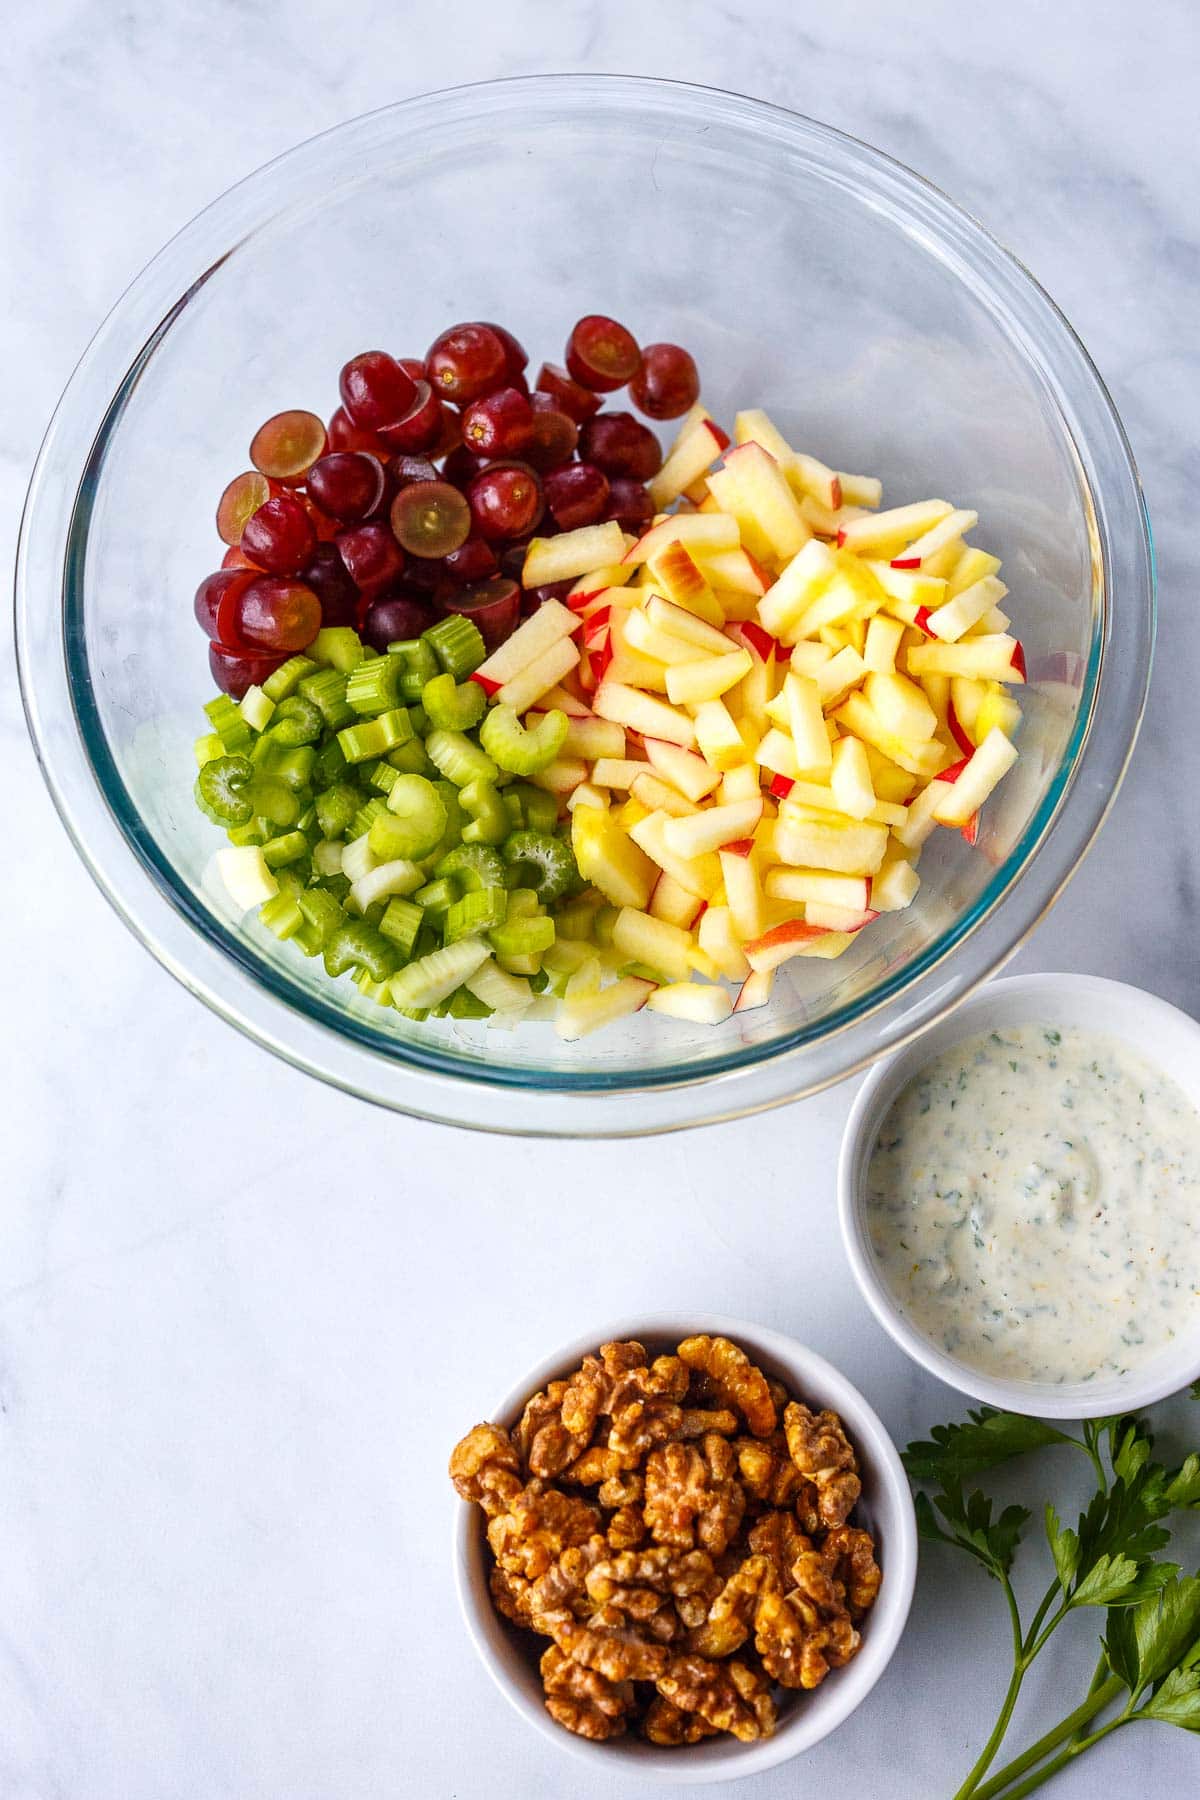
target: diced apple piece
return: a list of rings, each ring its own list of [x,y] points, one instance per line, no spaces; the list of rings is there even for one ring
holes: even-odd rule
[[[717,1025],[732,1015],[733,999],[727,990],[718,986],[685,981],[672,983],[655,989],[647,1003],[649,1009],[666,1016],[698,1024]]]
[[[728,771],[722,776],[718,799],[719,804],[726,805],[753,800],[762,801],[759,772],[754,764],[747,763]]]
[[[936,783],[932,781],[917,794],[909,806],[904,824],[894,829],[895,840],[909,852],[919,850],[931,834],[937,822],[935,814],[941,797]],[[943,788],[948,784],[940,784]]]
[[[1020,727],[1022,716],[1018,702],[999,685],[993,684],[980,703],[975,722],[977,742],[996,726],[1011,738]]]
[[[565,1041],[575,1041],[595,1030],[635,1013],[647,1004],[656,984],[634,977],[627,977],[594,994],[574,998],[562,1004],[555,1021],[556,1034]]]
[[[756,542],[765,542],[768,554],[782,561],[795,555],[811,535],[780,464],[756,442],[748,442],[727,453],[721,470],[708,477],[710,491],[721,507],[737,518],[743,539],[754,554],[758,554]]]
[[[942,781],[931,785],[947,790],[938,799],[934,815],[939,824],[964,827],[984,803],[998,783],[1017,761],[1019,752],[1000,728],[992,728],[952,784]]]
[[[581,759],[572,757],[560,757],[528,778],[532,784],[557,795],[566,795],[587,779],[589,765]]]
[[[747,853],[744,846],[738,850],[722,849],[718,854],[728,907],[736,934],[743,942],[761,935],[764,928],[764,894],[753,854]]]
[[[630,646],[614,632],[610,644],[610,654],[602,677],[606,682],[665,695],[665,666]]]
[[[673,639],[682,641],[697,650],[702,650],[715,655],[727,654],[731,645],[724,630],[708,622],[692,611],[658,594],[651,594],[646,603],[645,615],[648,621],[663,634]],[[677,657],[671,656],[663,660],[676,661]]]
[[[820,671],[831,661],[835,653],[831,647],[819,641],[801,640],[791,650],[790,665],[796,673],[814,678],[819,678]]]
[[[608,789],[628,790],[639,775],[646,773],[647,765],[643,762],[612,758],[598,758],[595,763],[592,772],[592,780],[597,786]]]
[[[930,612],[925,622],[927,630],[943,642],[955,642],[997,607],[1008,591],[1004,583],[993,576],[987,576],[964,590],[941,606]]]
[[[519,673],[534,663],[561,641],[568,638],[580,628],[580,619],[560,602],[551,599],[544,602],[533,616],[522,624],[477,670],[474,677],[492,694]]]
[[[538,710],[547,711],[556,709],[565,713],[568,718],[586,718],[591,717],[590,709],[580,697],[563,686],[557,685],[550,689],[541,697]]]
[[[907,546],[901,554],[891,557],[894,566],[904,569],[920,569],[925,567],[940,553],[956,542],[965,532],[974,528],[978,522],[977,512],[956,508]]]
[[[791,737],[783,731],[773,728],[766,732],[759,744],[755,759],[759,764],[773,773],[794,781],[800,778],[801,772]]]
[[[652,737],[687,747],[697,740],[697,729],[692,720],[678,710],[648,694],[608,678],[597,688],[592,708],[597,715]]]
[[[676,855],[665,842],[665,828],[669,817],[660,811],[653,811],[631,828],[630,834],[636,844],[661,868],[682,885],[707,902],[721,884],[721,867],[716,855],[710,854],[695,858],[687,858]]]
[[[687,610],[716,628],[724,625],[724,615],[715,598],[707,580],[683,543],[674,540],[648,560],[646,565],[655,585],[676,607]]]
[[[649,906],[650,914],[656,919],[686,930],[691,928],[704,907],[704,901],[664,871],[655,886]]]
[[[668,699],[675,705],[692,705],[719,698],[748,674],[752,666],[750,653],[742,648],[721,656],[705,656],[701,660],[678,664],[667,669],[666,680]]]
[[[862,690],[865,700],[888,731],[903,740],[920,743],[932,738],[937,728],[937,715],[925,695],[915,682],[893,671],[889,673],[868,673]]]
[[[815,680],[798,675],[790,669],[785,678],[783,691],[787,705],[789,725],[798,770],[805,775],[819,775],[831,767],[831,746],[826,728],[819,688]]]
[[[998,575],[1001,567],[1000,559],[977,548],[964,547],[958,555],[946,580],[946,600],[952,600],[980,580]]]
[[[782,642],[794,643],[799,636],[804,614],[837,572],[837,560],[829,547],[815,539],[811,539],[785,566],[777,580],[759,602],[759,619],[765,629]]]
[[[235,846],[216,851],[214,862],[225,889],[234,906],[243,912],[259,907],[279,892],[279,883],[267,865],[260,846]]]
[[[589,780],[582,780],[570,793],[566,802],[567,810],[572,813],[578,806],[589,806],[606,809],[608,803],[608,795]]]
[[[864,658],[848,644],[831,656],[830,660],[817,670],[814,677],[823,708],[829,710],[839,705],[865,678],[867,671]]]
[[[674,743],[646,736],[644,748],[651,764],[665,780],[691,801],[698,802],[715,789],[721,780],[720,771],[715,770],[700,757]]]
[[[895,670],[896,656],[905,628],[904,622],[880,612],[868,621],[863,660],[868,670],[875,673],[891,673]]]
[[[691,860],[712,852],[734,841],[751,836],[763,814],[763,801],[760,795],[754,799],[706,808],[687,817],[669,817],[663,829],[663,841],[673,855]]]
[[[862,516],[849,522],[839,534],[839,545],[857,554],[890,557],[935,526],[954,511],[949,502],[939,499],[932,499]]]
[[[677,439],[661,468],[648,485],[651,500],[657,509],[662,510],[707,472],[729,444],[729,438],[709,417],[697,421]]]
[[[655,523],[624,552],[623,562],[630,565],[642,565],[673,541],[683,543],[691,553],[701,554],[718,551],[736,550],[739,546],[739,534],[736,520],[717,511],[692,514],[673,514]]]
[[[591,808],[581,808],[572,815],[572,846],[581,876],[596,887],[613,905],[646,908],[659,871],[642,850],[608,813]]]
[[[930,643],[915,645],[908,653],[909,673],[915,676],[931,673],[974,677],[1018,684],[1025,678],[1018,656],[1019,642],[1005,633],[961,640],[954,644]]]
[[[946,764],[948,753],[936,740],[915,741],[899,739],[884,723],[862,694],[852,693],[834,715],[837,723],[847,733],[863,740],[910,774],[929,780]],[[881,792],[876,782],[876,793]]]
[[[625,907],[620,910],[613,926],[612,945],[627,962],[639,963],[660,972],[671,980],[686,980],[690,972],[691,937],[687,930],[641,910]]]
[[[825,870],[785,867],[777,867],[768,871],[764,883],[764,890],[768,898],[804,902],[816,902],[839,907],[849,912],[860,913],[866,910],[870,896],[870,884],[866,877],[833,874]]]
[[[733,718],[720,699],[702,702],[696,709],[693,734],[702,754],[711,767],[723,771],[748,760],[746,745]],[[657,732],[658,737],[666,737],[667,733]]]
[[[867,559],[863,565],[877,582],[886,596],[885,607],[906,624],[913,624],[922,609],[934,609],[947,599],[947,583],[922,571],[907,571],[897,570],[885,561]]]
[[[522,571],[522,585],[528,589],[578,577],[623,561],[625,550],[624,535],[615,520],[567,532],[553,538],[533,538],[529,544]]]
[[[735,981],[743,981],[749,973],[749,965],[735,931],[732,913],[726,904],[708,906],[700,918],[697,930],[699,946],[711,960],[720,976]]]
[[[831,789],[840,811],[855,819],[866,819],[871,815],[876,803],[868,759],[863,744],[855,737],[842,737],[832,746],[832,770],[830,780]]]
[[[745,595],[757,598],[766,593],[771,584],[772,576],[743,548],[726,551],[705,552],[697,547],[693,552],[715,590]]]
[[[621,643],[640,654],[654,659],[664,665],[663,679],[665,684],[665,666],[674,663],[694,661],[697,655],[696,645],[664,629],[654,621],[647,606],[646,610],[633,610],[622,622]],[[682,609],[672,608],[676,613]]]
[[[752,971],[745,980],[734,1003],[734,1014],[761,1008],[768,1004],[774,980],[774,969],[764,969],[759,971]]]
[[[838,815],[821,813],[815,810],[801,816],[799,810],[780,816],[776,823],[774,837],[775,849],[782,861],[797,867],[808,867],[855,875],[873,875],[880,865],[887,848],[888,832],[886,827],[863,821],[844,820]]]
[[[590,716],[585,718],[569,717],[566,737],[562,746],[562,755],[582,757],[590,762],[602,758],[623,759],[626,747],[624,730],[613,722]],[[538,711],[546,710],[540,701]]]
[[[873,921],[878,915],[874,909],[851,909],[822,902],[814,901],[807,904],[805,910],[805,923],[820,927],[828,933],[855,934]]]
[[[649,812],[662,811],[673,817],[689,817],[697,812],[697,806],[660,777],[649,770],[643,765],[630,788],[632,794]]]
[[[568,638],[561,638],[533,662],[523,668],[500,687],[497,700],[519,714],[525,712],[551,688],[562,680],[579,662],[579,648]]]
[[[844,813],[846,809],[839,805],[831,787],[823,787],[816,783],[797,780],[792,783],[786,798],[797,806]],[[883,801],[877,798],[865,817],[872,823],[894,826],[904,823],[908,809],[902,804]],[[870,772],[870,753],[867,746],[860,746],[867,761],[868,774]],[[911,778],[903,771],[905,782],[911,783]],[[854,739],[842,739],[838,742],[859,742]]]
[[[792,957],[807,953],[814,942],[825,934],[823,928],[811,926],[801,920],[793,920],[776,926],[745,945],[745,951],[752,970],[757,973],[773,970]]]
[[[882,482],[877,478],[843,472],[838,473],[843,505],[870,508],[878,508],[882,498]]]
[[[879,873],[872,879],[870,901],[872,909],[877,912],[902,910],[908,907],[915,898],[920,886],[920,877],[912,862],[898,858],[894,860],[886,860]]]
[[[971,740],[970,747],[964,747],[964,754],[968,754],[984,733],[977,731],[976,723],[982,703],[992,689],[989,683],[969,677],[951,677],[951,703],[958,723]]]

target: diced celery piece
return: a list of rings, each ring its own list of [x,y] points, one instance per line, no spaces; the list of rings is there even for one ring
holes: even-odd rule
[[[266,729],[275,710],[275,702],[267,695],[262,687],[252,684],[247,690],[240,703],[239,708],[243,718],[253,731],[261,733]]]
[[[322,627],[309,647],[308,655],[319,664],[330,666],[346,675],[363,660],[364,648],[360,638],[351,627]]]

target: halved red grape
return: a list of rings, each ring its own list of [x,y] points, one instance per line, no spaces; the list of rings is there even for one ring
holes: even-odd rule
[[[488,326],[478,323],[463,323],[450,328],[436,339],[425,358],[428,377],[438,397],[464,405],[504,383],[509,355],[501,337]]]
[[[461,416],[450,404],[442,402],[440,412],[440,434],[429,454],[437,459],[449,456],[462,446],[462,431]]]
[[[361,451],[373,454],[381,458],[386,457],[386,449],[377,434],[356,425],[346,410],[340,406],[330,418],[327,434],[328,446],[331,451]]]
[[[380,428],[380,435],[388,446],[402,452],[414,454],[431,450],[440,440],[442,428],[441,417],[443,407],[427,381],[423,380],[415,384],[415,395],[412,405],[404,415],[394,423]]]
[[[657,473],[662,464],[662,451],[654,432],[624,411],[601,414],[588,422],[580,430],[580,454],[583,459],[594,464],[610,477],[625,477],[641,482],[647,481]]]
[[[545,479],[545,495],[547,507],[557,524],[564,530],[573,530],[603,518],[609,501],[610,485],[604,473],[591,463],[570,463],[550,472]]]
[[[700,382],[696,364],[689,352],[676,344],[658,343],[644,347],[642,354],[642,367],[630,382],[631,397],[640,411],[657,420],[669,420],[683,415],[699,400]]]
[[[525,590],[524,605],[527,612],[533,610],[548,600],[564,601],[570,593],[575,584],[574,580],[569,579]]]
[[[541,485],[535,472],[523,463],[502,463],[489,468],[478,474],[468,489],[467,494],[474,531],[491,542],[524,537],[537,523],[544,507]]]
[[[622,387],[636,375],[641,363],[641,354],[636,341],[630,332],[616,321],[603,315],[586,315],[575,324],[568,341],[565,358],[568,372],[575,381],[598,392],[610,392]]]
[[[243,530],[241,546],[248,555],[265,570],[278,575],[296,575],[312,556],[318,538],[313,523],[301,498],[291,493],[283,493],[266,501],[247,521]]]
[[[550,395],[535,392],[530,398],[532,409],[532,436],[523,457],[541,472],[556,467],[570,460],[578,444],[579,428],[572,417],[559,407]]]
[[[412,406],[415,394],[415,383],[407,371],[386,351],[368,351],[353,358],[342,368],[339,378],[339,388],[343,405],[355,424],[368,430],[378,431],[402,418]]]
[[[260,567],[241,549],[240,545],[227,547],[222,559],[221,566],[222,570],[239,569],[256,569]]]
[[[398,591],[375,600],[366,611],[361,634],[365,642],[378,651],[385,652],[389,643],[417,637],[436,621],[432,607],[418,594]]]
[[[324,452],[326,445],[325,425],[316,414],[304,410],[289,410],[274,415],[259,428],[250,445],[250,458],[255,467],[265,475],[287,484],[302,482],[308,470]]]
[[[390,527],[382,522],[372,521],[341,532],[336,539],[337,549],[351,578],[363,594],[372,599],[400,577],[405,567],[404,555]]]
[[[209,647],[209,666],[212,677],[217,686],[235,700],[240,701],[252,685],[262,685],[287,658],[277,653],[265,652],[240,652],[213,641]]]
[[[579,425],[599,411],[602,403],[597,394],[574,380],[565,368],[545,362],[539,372],[535,385],[537,390],[548,395],[560,409]]]
[[[267,477],[257,470],[250,470],[239,475],[229,482],[221,495],[216,512],[216,522],[219,535],[227,545],[239,545],[246,522],[275,492]]]
[[[194,598],[194,615],[208,638],[232,644],[235,640],[237,621],[237,603],[245,589],[257,578],[258,571],[242,568],[230,568],[207,576],[198,586]]]
[[[321,606],[322,625],[331,627],[357,624],[359,609],[359,592],[346,567],[336,543],[321,543],[312,559],[302,572],[301,580],[316,593]]]
[[[390,515],[393,532],[403,548],[414,556],[427,559],[443,557],[462,546],[471,532],[471,510],[461,490],[442,480],[414,482],[401,489],[392,501]]]
[[[480,473],[480,460],[469,451],[464,444],[460,444],[444,458],[441,478],[465,490]]]
[[[504,347],[506,359],[505,375],[507,381],[519,386],[519,380],[528,364],[528,354],[518,339],[506,328],[491,321],[480,321],[484,326],[498,337]]]
[[[477,626],[490,653],[511,635],[520,617],[521,591],[517,581],[502,576],[492,579],[451,591],[439,600],[439,610],[444,614],[459,614],[469,617]]]
[[[470,403],[462,415],[462,433],[464,446],[478,457],[507,457],[519,455],[531,441],[534,427],[533,410],[528,399],[515,388],[505,386]]]
[[[496,556],[490,545],[481,537],[471,536],[461,546],[443,559],[443,564],[446,574],[455,582],[469,584],[486,580],[496,573],[498,566]]]
[[[319,459],[309,470],[306,486],[308,494],[323,511],[346,524],[355,523],[373,514],[383,497],[385,482],[383,469],[375,457],[365,452],[334,452]]]
[[[256,649],[289,654],[305,649],[321,627],[321,605],[315,592],[304,583],[271,575],[254,578],[239,596],[237,607],[238,642]]]
[[[610,497],[604,518],[617,521],[624,531],[639,534],[648,528],[655,514],[655,507],[648,492],[642,484],[625,477],[614,477],[610,482]]]
[[[406,453],[399,453],[391,458],[387,466],[387,474],[397,489],[418,481],[435,481],[440,478],[435,463],[430,457]]]
[[[412,357],[402,357],[397,359],[400,365],[411,378],[415,382],[427,379],[426,368],[423,360]]]

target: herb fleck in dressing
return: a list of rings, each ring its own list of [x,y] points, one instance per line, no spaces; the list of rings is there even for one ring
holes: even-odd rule
[[[880,1129],[867,1174],[867,1222],[875,1254],[889,1285],[914,1326],[956,1359],[992,1376],[1057,1384],[1119,1374],[1150,1359],[1200,1316],[1200,1116],[1178,1085],[1121,1043],[1102,1034],[1031,1024],[968,1038],[928,1064],[898,1096]]]

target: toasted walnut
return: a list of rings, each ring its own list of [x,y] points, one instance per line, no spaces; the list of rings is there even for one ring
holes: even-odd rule
[[[622,1551],[632,1549],[642,1544],[648,1534],[643,1509],[640,1504],[628,1504],[618,1508],[610,1515],[607,1534],[609,1545],[615,1550]]]
[[[491,1423],[482,1423],[475,1426],[455,1447],[450,1457],[449,1472],[454,1486],[463,1500],[481,1505],[489,1518],[504,1512],[521,1489],[517,1452],[507,1432]]]
[[[739,1437],[735,1445],[740,1477],[749,1494],[756,1500],[772,1508],[785,1508],[791,1505],[799,1493],[805,1479],[791,1459],[784,1433],[777,1431],[766,1439]]]
[[[688,1367],[707,1376],[723,1405],[740,1413],[754,1436],[767,1437],[774,1431],[777,1421],[776,1411],[767,1379],[739,1347],[726,1338],[698,1335],[685,1340],[678,1348],[679,1357]]]
[[[737,1416],[727,1409],[685,1408],[682,1414],[680,1436],[685,1439],[692,1439],[712,1433],[728,1436],[735,1434],[738,1428]]]
[[[634,1468],[654,1445],[663,1443],[677,1436],[682,1420],[681,1408],[673,1401],[657,1398],[634,1400],[614,1412],[607,1446],[619,1459],[624,1468]]]
[[[597,1486],[622,1473],[623,1465],[621,1459],[605,1445],[593,1445],[582,1453],[563,1473],[562,1477],[564,1481],[583,1486]]]
[[[673,1549],[657,1546],[622,1553],[596,1564],[588,1576],[587,1585],[592,1598],[601,1603],[608,1601],[617,1586],[648,1589],[677,1598],[701,1593],[713,1599],[720,1584],[715,1576],[711,1557],[703,1551],[680,1552]]]
[[[734,1451],[726,1439],[710,1433],[699,1446],[674,1441],[651,1452],[646,1463],[645,1520],[652,1536],[658,1543],[687,1549],[697,1544],[712,1555],[719,1555],[733,1538],[741,1521],[745,1503],[743,1491],[736,1481]]]
[[[779,1586],[779,1576],[770,1558],[764,1555],[748,1557],[727,1580],[712,1604],[705,1622],[692,1632],[688,1647],[701,1656],[712,1659],[725,1658],[738,1650],[750,1635],[759,1595]]]
[[[507,1513],[492,1518],[487,1529],[488,1540],[498,1564],[507,1571],[534,1581],[546,1572],[565,1549],[583,1544],[601,1530],[601,1518],[597,1509],[578,1498],[533,1481],[516,1496]]]
[[[565,1420],[563,1408],[572,1390],[570,1382],[552,1381],[547,1388],[530,1399],[514,1434],[514,1441],[531,1475],[547,1479],[555,1478],[584,1451],[591,1436],[594,1421],[588,1421],[579,1429],[572,1429]]]
[[[540,1668],[548,1711],[558,1722],[579,1735],[599,1741],[624,1732],[626,1719],[633,1707],[635,1699],[632,1683],[614,1682],[574,1661],[552,1643],[541,1658]]]
[[[489,1586],[493,1601],[498,1611],[516,1625],[533,1627],[533,1616],[529,1595],[532,1584],[522,1577],[507,1572],[498,1565],[493,1565],[489,1577]]]
[[[569,1618],[557,1622],[554,1637],[559,1646],[572,1660],[614,1682],[629,1680],[656,1680],[666,1668],[671,1654],[664,1643],[647,1641],[637,1630],[624,1625],[618,1610],[605,1608],[585,1624]]]
[[[822,1557],[838,1582],[844,1587],[847,1607],[852,1619],[860,1619],[873,1605],[880,1589],[882,1574],[875,1557],[874,1541],[866,1530],[843,1525],[832,1528],[827,1534],[821,1546]]]
[[[606,1478],[601,1484],[597,1498],[602,1507],[613,1509],[640,1503],[644,1497],[645,1487],[643,1474],[639,1471],[621,1470]]]
[[[767,1593],[760,1598],[755,1617],[755,1642],[766,1671],[785,1687],[811,1689],[819,1685],[831,1668],[846,1664],[857,1651],[860,1640],[846,1610],[840,1584],[835,1582],[818,1551],[803,1552],[791,1571],[796,1584],[787,1594]]]
[[[816,1485],[821,1522],[828,1528],[845,1524],[861,1492],[855,1455],[837,1415],[828,1409],[815,1413],[801,1403],[791,1402],[785,1410],[784,1427],[789,1451],[796,1467]]]
[[[812,1547],[811,1538],[802,1532],[793,1514],[782,1509],[763,1515],[750,1530],[748,1540],[751,1551],[756,1555],[765,1556],[772,1565],[780,1589],[792,1585],[791,1570],[797,1558]]]
[[[594,1610],[594,1605],[586,1593],[586,1582],[589,1572],[610,1553],[606,1538],[598,1532],[582,1544],[573,1545],[561,1551],[556,1560],[528,1587],[527,1602],[531,1623],[539,1628],[542,1617],[568,1610],[578,1615],[586,1615]]]
[[[678,1746],[694,1744],[706,1738],[718,1735],[718,1730],[697,1714],[684,1712],[671,1701],[659,1695],[651,1702],[643,1721],[643,1733],[649,1741],[661,1746]]]
[[[698,1715],[710,1725],[745,1742],[772,1735],[776,1712],[764,1678],[737,1661],[718,1662],[692,1654],[672,1658],[666,1671],[656,1680],[659,1693],[683,1712]]]

